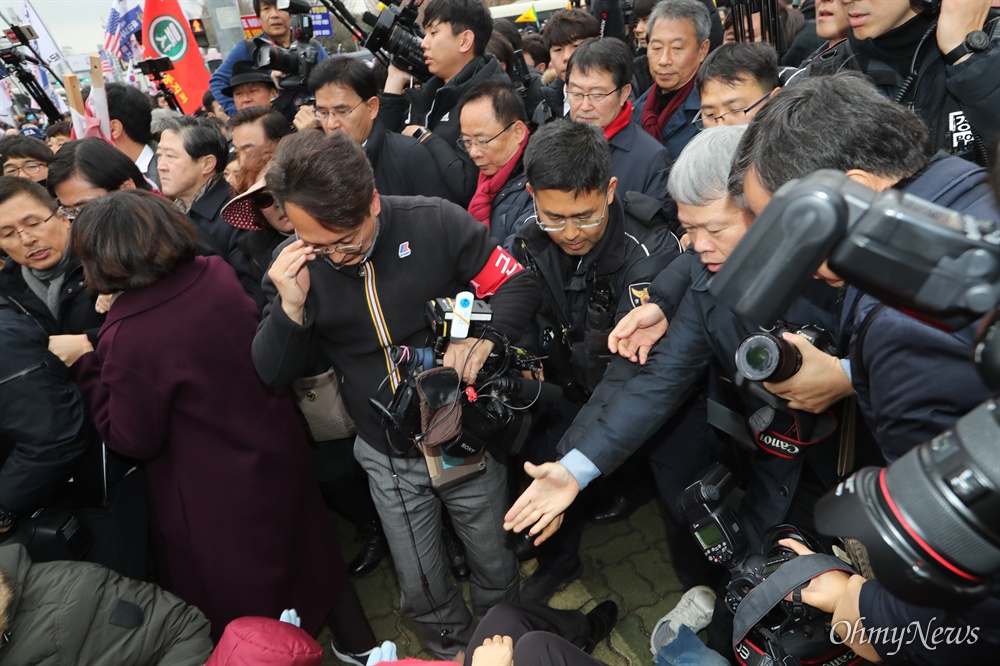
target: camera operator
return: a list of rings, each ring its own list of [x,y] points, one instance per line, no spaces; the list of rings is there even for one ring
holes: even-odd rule
[[[478,170],[472,161],[458,151],[455,143],[459,138],[459,121],[456,105],[460,97],[475,84],[488,80],[510,83],[497,58],[485,51],[494,28],[490,12],[480,0],[430,0],[424,7],[422,25],[426,33],[421,43],[428,70],[433,76],[418,88],[406,88],[411,82],[410,75],[391,65],[381,99],[382,119],[387,129],[411,136],[427,146],[451,193],[451,199],[462,206],[467,206],[476,189]]]
[[[415,449],[400,453],[389,443],[386,428],[368,400],[378,396],[382,382],[394,391],[399,380],[389,355],[391,345],[425,346],[430,333],[424,318],[425,304],[431,299],[473,288],[480,298],[491,297],[492,325],[512,339],[523,329],[539,305],[538,285],[489,235],[489,230],[455,205],[441,199],[381,196],[375,189],[372,169],[362,148],[340,132],[328,139],[315,131],[286,136],[267,175],[267,184],[294,227],[297,235],[280,248],[263,283],[270,300],[254,341],[253,358],[260,376],[271,385],[286,385],[306,372],[315,353],[321,352],[334,364],[343,382],[342,394],[357,427],[354,455],[369,475],[371,492],[387,536],[402,591],[401,610],[414,621],[423,645],[440,656],[453,657],[471,637],[472,619],[459,591],[447,575],[441,533],[441,502],[445,504],[468,554],[474,612],[480,616],[497,603],[517,600],[518,570],[501,528],[506,478],[505,467],[487,454],[485,473],[435,491],[424,459]],[[449,343],[443,364],[456,369],[465,383],[473,383],[494,344],[467,338]]]
[[[780,185],[822,168],[837,169],[872,189],[881,190],[893,187],[938,204],[986,220],[1000,220],[1000,212],[990,190],[987,171],[961,159],[935,156],[927,130],[915,113],[880,96],[874,87],[857,75],[843,74],[800,83],[773,98],[781,103],[764,107],[742,142],[729,185],[733,196],[745,195],[752,210],[760,212]],[[878,301],[849,286],[843,300],[841,335],[851,335],[850,378],[842,365],[797,336],[786,336],[803,354],[803,367],[818,369],[767,387],[773,392],[791,398],[808,411],[820,411],[844,392],[828,395],[829,387],[854,387],[861,411],[888,462],[953,425],[955,420],[992,395],[974,367],[970,352],[976,325],[951,334],[890,309],[876,309]],[[844,282],[824,264],[816,275],[837,288]],[[817,371],[825,368],[826,378]]]
[[[1000,223],[1000,212],[985,170],[959,158],[934,156],[929,133],[915,113],[884,98],[872,85],[854,74],[806,80],[781,93],[756,116],[741,144],[730,183],[730,194],[743,192],[751,208],[759,213],[782,184],[822,168],[832,168],[875,190],[894,188],[975,217]],[[850,380],[857,392],[859,408],[874,433],[885,458],[891,462],[914,447],[934,437],[992,394],[975,368],[971,352],[976,325],[951,334],[886,307],[849,285],[844,298],[842,332],[851,336]],[[913,606],[894,597],[877,582],[835,573],[819,577],[802,594],[803,601],[834,614],[835,627],[846,641],[868,660],[901,663],[989,663],[1000,643],[996,629],[1000,598],[993,596],[974,607],[949,615],[946,610]],[[972,645],[938,645],[933,651],[916,639],[897,645],[891,642],[858,643],[862,630],[881,629],[904,631],[914,620],[923,626],[979,626],[987,631]],[[787,336],[803,353],[802,370],[819,368],[800,375],[811,382],[791,387],[799,375],[782,384],[768,385],[776,393],[816,394],[822,384],[844,385],[843,367],[820,351]],[[824,263],[815,276],[838,287],[844,282]],[[817,118],[838,128],[837,132],[815,131]]]
[[[410,137],[388,131],[379,116],[380,104],[374,71],[356,58],[334,57],[316,66],[309,78],[309,89],[316,99],[315,107],[301,106],[294,124],[300,132],[310,128],[321,128],[329,138],[339,131],[363,147],[374,170],[376,189],[383,195],[452,198],[427,146]]]
[[[646,133],[632,115],[631,59],[626,45],[619,40],[601,39],[590,39],[579,45],[570,58],[566,68],[566,96],[569,102],[569,118],[575,121],[590,124],[601,129],[610,146],[613,174],[617,179],[622,192],[638,192],[665,203],[669,200],[666,191],[666,179],[672,161],[667,150],[661,144]]]
[[[309,5],[301,0],[253,0],[253,12],[260,20],[264,32],[263,36],[273,45],[286,49],[292,45],[291,13],[309,13]],[[247,40],[236,45],[223,62],[210,78],[210,89],[215,98],[222,106],[225,112],[231,116],[238,110],[231,96],[223,91],[232,85],[231,81],[236,63],[243,62],[253,63],[253,55],[254,45],[252,40]],[[322,61],[328,57],[321,44],[313,38],[309,44],[318,51],[318,60]]]
[[[987,148],[1000,136],[1000,88],[995,83],[995,74],[1000,64],[1000,19],[989,19],[991,0],[948,0],[911,2],[907,0],[841,0],[851,26],[848,39],[817,56],[803,72],[805,76],[828,75],[844,70],[859,71],[871,78],[887,97],[914,110],[930,128],[932,147],[983,164],[988,164]],[[916,11],[914,6],[925,6],[926,10]]]
[[[565,398],[540,423],[528,444],[528,455],[534,465],[557,459],[556,445],[599,383],[611,359],[604,340],[616,321],[642,302],[650,281],[681,252],[679,243],[669,229],[658,202],[635,192],[616,196],[617,180],[612,174],[610,150],[600,131],[588,124],[559,120],[544,126],[528,146],[524,159],[529,192],[533,199],[535,214],[514,238],[514,256],[534,271],[545,286],[544,306],[537,319],[537,346],[544,358],[545,379],[563,387]],[[545,602],[559,586],[579,576],[581,565],[578,553],[581,525],[579,517],[573,514],[564,531],[538,552],[539,567],[522,585],[522,601]]]

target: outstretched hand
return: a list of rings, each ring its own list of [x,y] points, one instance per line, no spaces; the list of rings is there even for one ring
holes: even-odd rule
[[[645,363],[652,346],[658,342],[666,332],[669,324],[663,312],[656,304],[647,303],[632,310],[626,314],[609,335],[608,340],[609,350],[633,362]]]
[[[564,513],[581,491],[579,484],[566,467],[559,462],[545,463],[539,466],[526,462],[524,466],[525,472],[534,479],[527,489],[521,495],[504,517],[504,529],[518,533],[529,527],[529,536],[536,537],[533,544],[538,546],[558,530],[562,523]]]

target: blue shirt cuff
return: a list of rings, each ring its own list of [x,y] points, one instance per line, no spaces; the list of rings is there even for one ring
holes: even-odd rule
[[[601,474],[600,470],[582,453],[576,449],[573,449],[559,460],[574,477],[582,490]]]
[[[841,358],[840,362],[845,373],[848,379],[852,381],[851,366],[851,362],[850,358]]]

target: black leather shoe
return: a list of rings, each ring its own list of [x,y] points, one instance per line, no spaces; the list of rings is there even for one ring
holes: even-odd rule
[[[582,562],[573,573],[565,577],[559,577],[546,572],[536,570],[533,574],[523,581],[520,587],[519,599],[520,603],[538,603],[545,604],[555,592],[563,588],[571,582],[579,577],[582,572]]]
[[[586,653],[590,654],[599,642],[611,634],[618,617],[618,606],[614,601],[608,600],[599,604],[586,615],[590,631],[584,649]]]
[[[645,495],[638,493],[627,493],[613,496],[609,503],[594,513],[591,518],[592,522],[599,524],[608,524],[621,521],[626,519],[630,516],[650,498]]]
[[[445,545],[447,561],[453,576],[456,580],[468,580],[470,576],[470,570],[467,563],[464,546],[455,534],[445,526],[442,530],[442,537]]]
[[[528,536],[528,531],[526,530],[519,534],[511,534],[510,539],[510,543],[513,551],[519,562],[527,561],[533,559],[537,556],[537,549],[533,543],[534,537]]]
[[[357,556],[348,565],[349,573],[353,576],[360,576],[368,573],[375,569],[388,552],[388,546],[380,524],[376,519],[358,529],[359,535],[362,539],[362,547]]]

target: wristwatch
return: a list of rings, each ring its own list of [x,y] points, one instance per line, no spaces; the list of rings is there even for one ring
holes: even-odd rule
[[[411,136],[419,142],[423,142],[430,133],[430,130],[425,127],[417,127]]]
[[[962,44],[957,47],[943,56],[943,58],[947,65],[953,65],[960,59],[970,53],[984,51],[990,46],[990,38],[983,30],[976,30],[969,33]]]

